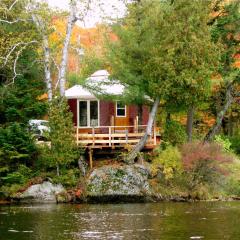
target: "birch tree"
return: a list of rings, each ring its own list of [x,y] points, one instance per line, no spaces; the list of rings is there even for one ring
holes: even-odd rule
[[[58,71],[57,78],[57,88],[59,83],[60,96],[65,96],[66,76],[68,59],[68,55],[73,27],[77,21],[83,21],[90,8],[91,0],[86,0],[82,1],[78,0],[69,0],[69,13],[67,18],[66,33],[64,37],[60,64],[54,57],[54,56],[49,39],[49,35],[52,31],[51,26],[51,21],[55,13],[57,17],[58,13],[51,10],[47,5],[35,0],[25,0],[21,1],[17,0],[3,0],[1,3],[1,10],[8,13],[12,18],[0,18],[0,24],[9,25],[24,24],[29,22],[34,23],[39,37],[28,42],[17,42],[9,47],[9,52],[5,53],[5,57],[1,57],[5,66],[14,52],[16,56],[13,62],[12,72],[14,72],[13,83],[18,74],[16,71],[17,67],[17,60],[23,49],[35,43],[41,43],[41,47],[44,59],[38,60],[43,63],[44,69],[44,82],[45,80],[49,101],[51,101],[53,96],[53,81],[51,71],[51,66],[53,65],[57,66]],[[17,5],[22,5],[22,15],[18,17],[18,15],[13,10]]]
[[[71,35],[73,28],[74,25],[78,19],[77,14],[77,3],[75,0],[71,0],[70,3],[70,13],[68,19],[66,32],[66,36],[64,42],[62,53],[62,57],[59,74],[58,79],[60,86],[60,96],[64,97],[65,95],[66,76],[67,65],[68,57],[68,50],[70,42]]]

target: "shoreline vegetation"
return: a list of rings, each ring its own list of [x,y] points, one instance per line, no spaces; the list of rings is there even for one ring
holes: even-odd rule
[[[81,202],[155,201],[173,201],[240,200],[240,106],[239,102],[240,76],[240,4],[240,0],[224,1],[201,0],[161,1],[156,0],[132,1],[127,6],[126,17],[101,24],[90,30],[87,38],[83,36],[86,30],[74,25],[79,17],[84,18],[90,8],[90,0],[76,1],[69,1],[69,13],[51,8],[44,2],[33,0],[20,1],[2,0],[0,4],[0,204],[13,203],[24,201]],[[111,100],[113,105],[136,105],[140,124],[145,104],[149,108],[148,125],[142,139],[134,146],[127,145],[111,159],[107,154],[101,159],[95,159],[93,170],[88,165],[86,148],[76,139],[72,113],[65,97],[65,88],[84,84],[102,99]],[[99,94],[101,89],[93,89],[84,82],[92,73],[101,69],[108,69],[110,73],[109,80],[115,79],[125,87],[122,95]],[[91,115],[100,115],[91,109],[91,103],[89,99],[80,110],[77,102],[77,125],[88,127],[102,124],[98,116],[91,122]],[[44,133],[44,138],[51,144],[36,144],[37,133],[30,130],[29,120],[48,119],[49,131]],[[161,143],[151,152],[142,151],[152,131],[154,123],[158,127]],[[116,106],[113,115],[119,110],[129,117],[124,124],[129,124],[131,116],[125,108]]]
[[[20,184],[9,184],[1,189],[1,203],[5,203],[13,204],[20,203],[49,202],[49,196],[51,195],[50,202],[61,203],[108,203],[131,202],[156,202],[165,201],[182,202],[205,201],[227,201],[240,200],[239,193],[239,184],[237,176],[240,168],[239,160],[230,148],[231,144],[229,140],[225,140],[218,136],[214,142],[207,145],[200,142],[187,143],[179,146],[174,146],[169,143],[163,142],[154,151],[141,156],[144,160],[143,164],[136,163],[132,164],[126,164],[120,160],[96,160],[94,169],[85,169],[87,174],[84,176],[73,175],[81,171],[73,166],[69,166],[69,169],[61,170],[62,175],[56,176],[56,171],[42,173],[37,177],[25,179],[24,183]],[[61,185],[60,192],[53,191],[48,187],[44,189],[40,184],[51,184],[51,188]],[[31,187],[40,186],[34,192],[26,194]],[[29,174],[29,172],[25,170],[25,174]],[[27,175],[21,177],[27,178]]]

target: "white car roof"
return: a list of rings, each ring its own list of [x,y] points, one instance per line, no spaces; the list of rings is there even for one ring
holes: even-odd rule
[[[42,123],[48,123],[48,121],[47,120],[43,120],[31,119],[33,120],[29,120],[29,124],[33,124],[40,125]]]

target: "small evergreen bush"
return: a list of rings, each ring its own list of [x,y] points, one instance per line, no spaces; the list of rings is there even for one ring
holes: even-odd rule
[[[28,132],[23,124],[16,123],[12,123],[5,127],[0,127],[0,185],[11,182],[15,183],[19,183],[24,182],[24,177],[21,173],[24,167],[28,170],[34,163],[34,159],[38,154],[36,145]]]
[[[185,130],[185,129],[179,122],[171,120],[166,123],[163,136],[163,140],[167,142],[169,142],[173,145],[178,145],[182,144],[186,142],[187,136]]]
[[[72,120],[72,114],[69,110],[69,107],[66,100],[62,98],[54,99],[50,105],[49,118],[49,122],[50,132],[49,134],[50,146],[46,145],[40,147],[41,154],[40,157],[40,161],[44,167],[48,168],[48,167],[57,169],[57,175],[61,174],[60,173],[60,169],[62,168],[64,169],[77,159],[80,155],[81,149],[77,147],[74,128]]]

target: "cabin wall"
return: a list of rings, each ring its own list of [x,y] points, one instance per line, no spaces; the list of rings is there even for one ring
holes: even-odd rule
[[[138,106],[136,105],[132,105],[130,106],[129,107],[129,113],[130,121],[130,125],[134,125],[134,121],[135,119],[138,115]],[[145,105],[143,105],[142,108],[142,123],[140,124],[139,122],[139,125],[143,125],[147,125],[149,116],[149,107]]]
[[[115,102],[100,100],[100,115],[99,113],[100,119],[100,126],[110,126],[111,124],[111,116],[115,116]],[[74,126],[77,126],[77,99],[68,99],[68,102],[69,108],[73,114],[73,120]],[[138,106],[134,105],[130,105],[128,108],[129,118],[129,125],[134,125],[134,121],[136,117],[138,114]],[[147,125],[149,114],[149,107],[147,106],[143,106],[143,111],[142,109],[143,114],[142,119],[142,125]]]
[[[144,105],[142,110],[143,114],[142,119],[142,125],[147,125],[149,116],[149,107],[145,105]]]
[[[129,125],[134,126],[134,120],[135,122],[136,117],[138,114],[138,106],[134,105],[130,105],[129,108]]]
[[[111,116],[114,116],[114,102],[107,101],[101,100],[100,103],[100,126],[110,126],[111,124]]]
[[[68,99],[68,103],[70,111],[73,113],[73,120],[74,126],[77,126],[77,99]]]

